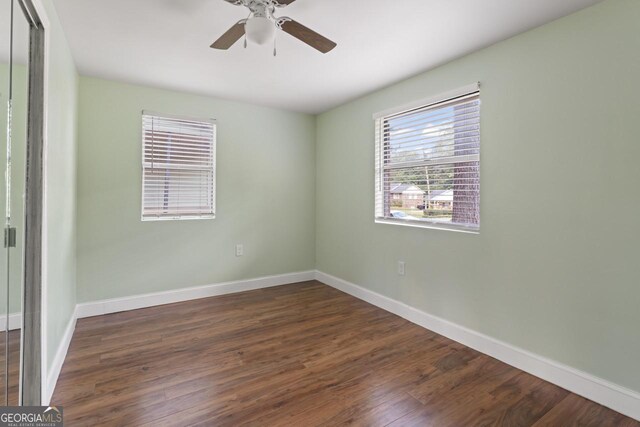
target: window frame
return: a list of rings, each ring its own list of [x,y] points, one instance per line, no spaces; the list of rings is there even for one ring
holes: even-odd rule
[[[375,150],[374,155],[374,222],[378,224],[396,225],[427,229],[443,230],[475,234],[480,234],[480,223],[476,226],[468,226],[461,224],[443,223],[426,219],[422,220],[396,219],[378,215],[378,197],[384,198],[384,174],[385,168],[384,159],[384,141],[382,129],[386,120],[418,109],[424,109],[454,100],[477,92],[480,101],[480,82],[475,83],[433,96],[425,98],[397,107],[384,110],[373,115],[375,132],[374,137]],[[477,157],[478,167],[481,167],[481,155],[482,139],[480,126],[480,146]],[[478,191],[479,201],[479,211],[481,211],[481,199],[480,195],[482,186],[480,182],[481,173],[479,179],[480,187]],[[430,162],[427,160],[420,163]],[[481,113],[479,120],[481,123]]]
[[[216,218],[217,180],[217,120],[212,118],[197,117],[163,113],[147,110],[141,110],[140,123],[141,159],[140,163],[141,167],[141,174],[140,178],[141,186],[141,196],[140,217],[142,222],[171,221],[211,220]],[[144,116],[152,116],[162,118],[207,123],[211,123],[213,127],[212,156],[212,180],[213,194],[211,204],[212,214],[190,215],[158,216],[144,216],[145,206],[144,200],[145,196],[145,139]]]

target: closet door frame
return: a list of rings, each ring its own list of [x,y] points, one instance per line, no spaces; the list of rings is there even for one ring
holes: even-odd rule
[[[17,0],[29,24],[29,59],[28,70],[29,74],[27,128],[25,199],[23,283],[23,317],[21,333],[22,350],[20,400],[20,405],[39,405],[43,403],[42,387],[43,383],[42,320],[43,236],[44,163],[45,95],[45,29],[32,0]]]

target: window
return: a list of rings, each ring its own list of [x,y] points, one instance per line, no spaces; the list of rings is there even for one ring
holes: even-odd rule
[[[214,120],[192,119],[142,112],[142,173],[143,179],[142,220],[215,218],[215,171],[216,149],[216,125]]]
[[[376,174],[375,216],[376,222],[389,222],[442,228],[478,231],[480,224],[480,108],[479,85],[475,84],[440,97],[376,115]]]

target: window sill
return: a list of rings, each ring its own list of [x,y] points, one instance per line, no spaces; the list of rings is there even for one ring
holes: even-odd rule
[[[425,221],[419,221],[383,218],[375,218],[375,223],[379,224],[396,225],[408,227],[432,229],[465,233],[470,234],[480,234],[479,228],[472,228],[463,226]]]
[[[140,219],[144,222],[169,221],[186,221],[199,220],[216,219],[215,215],[205,215],[203,216],[187,216],[165,217],[143,217]]]

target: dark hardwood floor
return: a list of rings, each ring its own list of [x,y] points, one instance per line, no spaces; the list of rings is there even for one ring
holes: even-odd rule
[[[8,331],[0,331],[0,406],[8,405],[13,406],[17,405],[19,400],[19,389],[21,333],[19,329]],[[5,349],[8,349],[8,360],[5,360]],[[4,371],[8,371],[8,381],[6,375]],[[5,385],[9,393],[5,394]],[[8,345],[6,342],[8,334]]]
[[[640,426],[638,422],[413,324],[401,318],[315,281],[79,320],[52,402],[63,407],[67,426],[128,425],[168,426],[305,426],[354,424],[365,426],[466,426],[470,425],[553,426]]]

